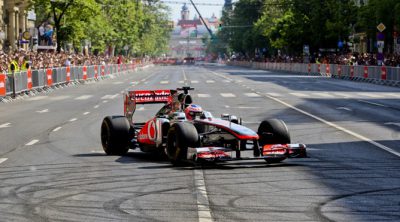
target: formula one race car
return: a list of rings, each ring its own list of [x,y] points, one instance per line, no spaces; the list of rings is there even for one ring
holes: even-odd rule
[[[290,136],[286,125],[282,120],[276,119],[265,120],[260,123],[257,133],[242,125],[242,119],[232,115],[224,114],[219,118],[213,117],[211,113],[203,110],[200,106],[192,104],[192,99],[189,93],[190,87],[183,87],[175,90],[151,90],[129,91],[124,95],[124,116],[108,116],[104,118],[101,127],[101,140],[104,151],[109,155],[124,155],[131,149],[139,148],[142,152],[157,152],[166,155],[173,164],[181,164],[185,162],[213,162],[250,159],[263,159],[268,163],[277,163],[287,158],[300,157],[306,157],[306,148],[304,144],[290,144]],[[154,117],[143,123],[136,122],[133,117],[137,104],[158,104],[165,104]],[[250,156],[241,155],[245,151],[250,151]]]

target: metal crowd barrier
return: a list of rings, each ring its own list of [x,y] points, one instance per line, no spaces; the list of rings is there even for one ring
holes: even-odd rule
[[[312,75],[333,76],[337,76],[343,78],[349,78],[378,81],[395,82],[400,82],[400,67],[372,66],[355,66],[332,64],[320,64],[290,63],[271,63],[239,61],[231,61],[227,63],[229,65],[247,67],[259,69],[269,70],[273,70],[297,73]]]
[[[99,78],[110,75],[136,69],[137,64],[124,64],[120,65],[113,64],[109,65],[80,66],[67,67],[63,67],[35,70],[30,70],[17,72],[12,75],[12,73],[6,73],[0,74],[0,97],[9,96],[14,93],[14,84],[16,94],[40,88],[49,87],[54,85],[67,83],[70,82],[86,80]],[[15,84],[11,83],[14,78]],[[138,66],[142,66],[142,64],[138,64]]]

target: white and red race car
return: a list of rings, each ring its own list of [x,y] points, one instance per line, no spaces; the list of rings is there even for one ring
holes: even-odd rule
[[[193,119],[189,120],[185,114],[184,109],[192,104],[192,99],[189,93],[190,87],[183,87],[178,89],[158,90],[148,90],[128,91],[124,96],[124,116],[108,116],[104,118],[101,127],[101,140],[104,151],[109,155],[124,155],[131,149],[139,148],[142,152],[151,152],[165,154],[173,164],[180,164],[186,162],[213,162],[252,159],[263,159],[268,163],[277,163],[287,158],[298,157],[296,158],[306,157],[306,146],[302,144],[291,144],[290,137],[287,126],[282,120],[276,119],[265,120],[261,122],[256,132],[242,125],[241,119],[229,114],[224,114],[219,118],[215,118],[209,112],[203,111]],[[136,122],[133,117],[137,104],[159,104],[165,104],[148,122]],[[242,155],[243,152],[251,150],[251,155]]]

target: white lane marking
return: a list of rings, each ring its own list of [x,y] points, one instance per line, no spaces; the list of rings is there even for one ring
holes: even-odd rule
[[[11,127],[11,125],[10,127],[11,123],[3,123],[5,124],[1,124],[0,127],[1,128],[6,128]]]
[[[50,100],[53,101],[58,101],[70,98],[72,96],[56,96],[54,97],[47,98]]]
[[[245,96],[250,97],[261,97],[259,94],[255,93],[244,93]]]
[[[92,150],[91,153],[99,153],[104,154],[104,151],[98,150]]]
[[[146,78],[145,78],[141,80],[142,82],[146,81]]]
[[[54,129],[53,128],[53,132],[55,132],[59,131],[62,127],[58,127]]]
[[[376,94],[377,93],[357,93],[358,95],[366,97],[377,98],[383,98],[384,96]]]
[[[400,93],[389,93],[388,95],[396,98],[400,98]]]
[[[233,107],[231,108],[245,109],[258,109],[261,107],[256,107],[244,106],[241,106],[237,107]]]
[[[317,93],[315,94],[321,97],[329,98],[333,98],[334,96],[328,93]]]
[[[48,96],[36,96],[34,97],[26,99],[29,101],[35,101],[42,100],[48,98]]]
[[[198,94],[196,95],[200,98],[207,98],[211,96],[208,94]]]
[[[219,94],[223,97],[233,98],[231,97],[236,97],[234,94],[230,93],[221,93]]]
[[[168,81],[161,81],[160,84],[168,84],[170,82]]]
[[[384,124],[387,125],[394,125],[400,127],[400,123],[392,122],[388,122]]]
[[[46,113],[50,111],[47,109],[43,109],[45,110],[35,111],[38,113]]]
[[[110,99],[115,99],[118,95],[119,97],[119,94],[116,94],[112,95],[106,95],[100,98],[103,100]]]
[[[333,93],[336,95],[341,96],[345,98],[349,98],[351,96],[347,95],[350,93]]]
[[[345,107],[339,107],[336,109],[341,110],[352,111],[352,109]]]
[[[230,80],[223,80],[224,83],[230,83],[232,81]]]
[[[192,80],[191,82],[192,84],[196,84],[200,82],[197,80]]]
[[[292,95],[299,97],[308,97],[308,95],[301,93],[289,93]]]
[[[197,203],[199,222],[211,222],[212,220],[211,212],[210,207],[209,201],[205,184],[203,170],[199,170],[197,169],[195,170],[194,171],[194,184],[197,202]]]
[[[215,81],[213,80],[207,80],[206,83],[215,83]]]
[[[28,143],[24,145],[29,146],[31,146],[37,143],[38,142],[40,141],[36,139],[33,140]]]
[[[92,95],[83,95],[74,99],[77,100],[86,100],[94,96]]]
[[[185,82],[183,81],[179,81],[180,84],[183,84]]]
[[[229,105],[225,105],[225,108],[230,108],[230,106]]]
[[[77,120],[77,118],[73,118],[69,120],[69,122],[73,122]]]
[[[94,108],[95,109],[99,108],[99,105],[95,105]]]
[[[278,93],[266,93],[267,95],[275,97],[281,97],[282,95]]]
[[[142,106],[140,107],[135,111],[144,111],[146,109]]]
[[[0,164],[6,161],[8,158],[0,158]]]
[[[90,112],[87,112],[83,113],[83,115],[87,115],[91,113]]]
[[[182,68],[182,70],[184,81],[185,82],[188,80],[186,74],[185,70]]]
[[[381,104],[367,101],[363,100],[357,100],[360,102],[366,103],[372,105],[383,107],[388,107],[388,106]]]
[[[143,83],[146,85],[150,83],[147,81]]]
[[[400,158],[400,153],[390,148],[361,135],[331,122],[300,109],[289,104],[279,99],[272,97],[266,95],[266,97],[271,99],[288,107],[301,113],[319,121],[327,125],[337,129],[355,137],[359,139],[369,143],[396,156]]]
[[[120,81],[112,83],[115,85],[119,85],[125,83],[123,82]]]
[[[109,100],[104,100],[103,103],[107,103],[108,101]]]

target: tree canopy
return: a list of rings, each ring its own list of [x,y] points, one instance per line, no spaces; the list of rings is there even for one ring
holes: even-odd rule
[[[93,51],[101,52],[112,46],[117,53],[127,54],[144,55],[157,55],[165,52],[168,48],[168,42],[170,34],[170,26],[168,26],[168,8],[157,1],[148,1],[143,4],[143,1],[121,0],[120,1],[108,0],[34,0],[33,5],[36,11],[38,26],[43,22],[47,22],[54,26],[57,39],[58,52],[63,47],[71,43],[76,49],[80,49],[84,44],[89,42]]]
[[[393,35],[396,30],[396,24],[400,24],[400,2],[396,0],[369,0],[367,5],[357,6],[354,0],[239,0],[234,3],[234,7],[224,8],[222,19],[222,28],[217,35],[220,41],[226,42],[225,47],[222,51],[231,51],[240,52],[251,57],[262,48],[270,54],[275,54],[277,50],[292,55],[301,55],[303,51],[303,46],[308,45],[311,52],[317,52],[324,49],[345,50],[347,45],[341,43],[352,42],[352,35],[358,32],[366,32],[369,39],[376,40],[377,25],[382,22],[387,28],[385,32],[388,45],[385,51],[392,51]]]

